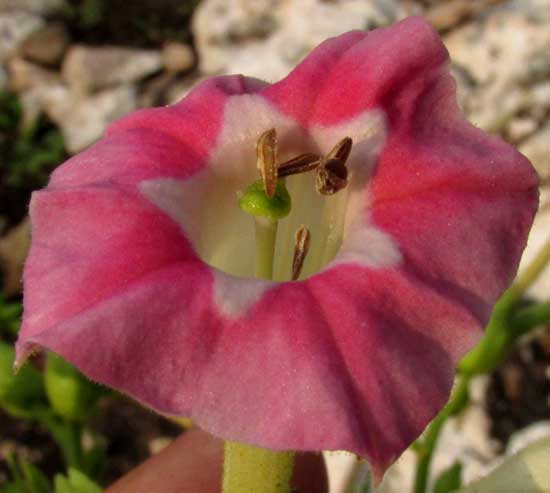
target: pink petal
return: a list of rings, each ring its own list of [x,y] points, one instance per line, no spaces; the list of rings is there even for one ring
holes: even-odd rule
[[[206,81],[175,107],[141,111],[117,122],[102,141],[55,172],[48,190],[35,194],[31,207],[33,243],[25,274],[25,317],[18,345],[19,360],[36,345],[54,350],[76,364],[92,378],[119,389],[163,413],[189,416],[218,436],[278,449],[309,450],[345,449],[369,458],[378,476],[416,438],[448,398],[455,363],[478,340],[494,302],[513,277],[536,206],[536,178],[527,161],[508,146],[477,131],[463,121],[454,102],[454,85],[446,69],[447,53],[434,32],[423,20],[412,18],[388,29],[349,33],[324,43],[282,82],[271,86],[239,77]],[[154,180],[191,184],[208,167],[209,157],[223,149],[228,103],[242,110],[243,123],[258,116],[249,112],[250,97],[294,119],[300,131],[345,123],[373,108],[385,114],[387,139],[358,207],[368,223],[380,229],[397,246],[396,261],[377,265],[359,261],[336,264],[303,282],[278,284],[231,277],[207,266],[197,256],[177,217],[146,199],[139,187]],[[235,312],[222,307],[237,296],[243,302]]]
[[[404,89],[410,89],[430,76],[432,72],[448,61],[448,54],[434,29],[421,17],[411,17],[392,26],[368,32],[354,31],[326,41],[314,50],[311,55],[283,80],[266,88],[262,93],[286,113],[303,123],[330,125],[351,117],[362,111],[378,107],[386,108]]]

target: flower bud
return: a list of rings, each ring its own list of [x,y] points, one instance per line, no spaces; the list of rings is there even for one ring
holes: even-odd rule
[[[45,379],[46,393],[52,408],[57,414],[67,419],[78,421],[86,419],[93,410],[95,403],[100,395],[100,390],[98,386],[85,378],[79,371],[59,356],[50,352],[47,356],[47,360],[45,372]]]

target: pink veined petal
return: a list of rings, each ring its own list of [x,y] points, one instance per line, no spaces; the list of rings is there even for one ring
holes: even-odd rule
[[[172,106],[140,110],[120,119],[109,127],[107,133],[111,134],[130,129],[141,128],[153,130],[160,130],[170,135],[185,145],[190,147],[198,154],[204,157],[209,155],[220,133],[223,120],[224,107],[229,97],[247,94],[253,94],[265,87],[266,83],[260,80],[240,75],[217,77],[205,80],[194,89],[180,102]]]
[[[33,223],[33,240],[30,253],[25,269],[25,314],[21,340],[50,329],[100,304],[105,300],[131,289],[134,284],[151,273],[177,263],[201,264],[180,231],[179,227],[155,207],[133,192],[107,185],[96,185],[81,188],[36,192],[33,197],[30,210]]]
[[[369,458],[378,476],[415,439],[448,398],[455,362],[475,343],[495,301],[514,275],[536,204],[536,177],[526,161],[508,146],[477,131],[464,122],[454,103],[454,86],[446,70],[447,52],[427,22],[413,17],[393,27],[368,33],[352,32],[324,43],[283,81],[272,86],[242,78],[221,78],[206,82],[175,107],[140,111],[114,124],[103,141],[57,170],[47,190],[36,195],[32,203],[33,243],[25,274],[25,317],[18,345],[19,358],[36,344],[61,353],[92,378],[122,390],[161,412],[190,416],[208,430],[224,438],[245,441],[265,447],[301,450],[346,449]],[[303,282],[274,285],[241,317],[224,316],[215,298],[216,273],[196,257],[178,224],[136,192],[140,182],[154,178],[190,179],[201,169],[220,134],[227,98],[241,93],[258,93],[304,127],[337,124],[373,107],[385,111],[388,137],[365,193],[372,221],[396,240],[405,262],[397,267],[373,270],[359,265],[337,265]],[[234,290],[247,290],[251,281],[234,278]]]
[[[93,183],[106,182],[135,185],[144,180],[159,177],[168,177],[186,179],[204,167],[221,131],[226,100],[233,95],[252,94],[264,87],[265,83],[256,79],[239,76],[227,76],[206,80],[193,89],[188,96],[179,103],[168,107],[143,109],[121,118],[109,126],[100,145],[94,146],[68,161],[53,173],[49,187],[83,186]],[[121,133],[126,135],[122,138],[117,137]]]
[[[393,100],[402,90],[422,81],[432,71],[448,61],[448,54],[434,29],[421,17],[411,17],[392,26],[368,32],[354,31],[326,41],[314,50],[311,55],[283,80],[264,89],[261,93],[285,112],[306,126],[314,124],[321,125],[331,125],[350,118],[366,110],[379,107],[385,109],[387,102]]]
[[[488,320],[492,306],[514,277],[538,203],[538,179],[528,160],[509,145],[474,128],[461,115],[455,100],[455,83],[446,71],[436,71],[422,86],[421,90],[406,90],[388,111],[396,113],[388,139],[371,178],[370,201],[373,221],[398,241],[409,268],[431,283],[439,283],[442,292],[453,293],[458,301],[470,307],[483,324]]]
[[[142,181],[160,177],[187,180],[205,166],[209,151],[214,146],[221,128],[225,100],[232,95],[257,90],[264,83],[239,76],[212,79],[200,85],[180,104],[163,110],[155,109],[137,112],[113,124],[106,137],[89,149],[68,161],[54,172],[46,191],[34,194],[30,210],[33,226],[33,240],[25,271],[25,316],[20,341],[34,333],[48,330],[65,318],[69,318],[126,289],[129,284],[150,272],[179,261],[200,262],[182,233],[180,227],[143,197],[137,187]],[[30,351],[31,345],[20,343],[18,347],[20,360]],[[196,128],[182,117],[179,111],[194,118]]]

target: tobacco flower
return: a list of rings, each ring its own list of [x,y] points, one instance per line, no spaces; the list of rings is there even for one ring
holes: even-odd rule
[[[466,123],[455,103],[455,83],[449,73],[447,52],[433,29],[422,19],[410,18],[389,28],[345,34],[322,43],[288,77],[273,85],[240,76],[214,78],[201,83],[182,102],[170,107],[138,111],[111,125],[103,139],[56,170],[47,188],[33,195],[30,211],[33,226],[32,246],[25,270],[25,313],[17,348],[19,364],[35,349],[46,348],[66,357],[91,378],[118,389],[164,414],[188,416],[214,435],[274,449],[305,450],[346,449],[369,459],[378,477],[421,432],[448,399],[456,362],[478,341],[496,300],[514,277],[537,204],[537,178],[528,161],[508,145]],[[255,145],[261,134],[275,128],[279,162],[307,153],[322,157],[347,136],[353,141],[341,190],[329,197],[317,194],[313,171],[285,178],[293,207],[288,218],[280,220],[271,281],[254,278],[254,232],[252,219],[238,208],[239,196],[258,176]],[[292,281],[294,232],[303,224],[310,230],[309,249],[298,281]]]

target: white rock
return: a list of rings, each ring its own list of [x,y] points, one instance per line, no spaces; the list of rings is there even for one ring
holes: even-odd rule
[[[376,493],[400,493],[413,491],[414,475],[417,461],[415,452],[409,449],[407,449],[392,466],[388,469],[380,486],[376,491]]]
[[[550,420],[539,421],[531,425],[516,432],[511,436],[506,448],[506,455],[513,455],[533,443],[544,438],[550,438]]]
[[[50,23],[30,34],[25,41],[21,44],[20,51],[21,56],[31,61],[48,65],[53,65],[58,63],[62,58],[70,42],[68,33],[64,24],[60,23]]]
[[[64,138],[67,151],[71,153],[77,153],[96,141],[101,137],[108,123],[136,109],[137,104],[136,89],[130,85],[122,85],[115,88],[107,89],[85,98],[62,85],[53,86],[40,86],[25,94],[26,98],[30,99],[46,113],[50,119],[59,126]]]
[[[162,65],[162,58],[160,52],[152,50],[142,50],[112,46],[108,47],[93,47],[77,45],[70,48],[63,63],[62,72],[64,78],[72,89],[84,93],[91,92],[98,89],[122,83],[129,83],[145,77],[161,69]]]
[[[517,142],[525,138],[530,135],[537,130],[538,123],[534,118],[528,117],[516,117],[509,122],[507,129],[507,133],[509,137],[512,142]]]
[[[535,112],[535,116],[544,118],[544,113],[550,109],[550,80],[542,82],[533,85],[531,93],[531,102],[535,108],[541,111],[542,115],[537,115],[537,112]]]
[[[38,14],[44,14],[59,10],[66,4],[66,0],[0,0],[0,11],[5,10],[11,10],[15,9],[22,10]]]
[[[3,63],[16,52],[20,44],[34,31],[42,26],[44,22],[39,16],[21,11],[8,11],[6,12],[0,12],[0,63]]]
[[[550,177],[550,124],[549,124],[525,141],[519,148],[520,151],[528,157],[541,177]]]
[[[550,43],[550,31],[541,19],[547,17],[550,10],[550,2],[546,0],[510,0],[487,11],[486,15],[477,18],[460,28],[453,30],[443,38],[454,63],[462,68],[476,86],[467,96],[464,108],[473,123],[487,130],[497,132],[502,130],[514,116],[521,111],[532,112],[536,109],[534,89],[529,86],[545,78],[550,71],[550,61],[547,56]]]
[[[511,79],[523,79],[530,76],[526,72],[529,67],[533,73],[540,69],[535,61],[543,59],[550,43],[550,31],[546,24],[539,22],[540,17],[546,15],[544,11],[550,8],[550,2],[546,1],[538,4],[529,0],[515,0],[506,2],[499,7],[491,10],[487,16],[475,20],[458,29],[454,30],[443,38],[454,62],[465,68],[478,83],[496,82]]]
[[[195,56],[192,48],[188,45],[177,42],[168,42],[163,46],[162,53],[162,58],[164,67],[167,71],[176,73],[186,71],[193,67],[195,60]]]
[[[259,0],[248,2],[240,0],[203,0],[196,11],[193,20],[193,28],[199,59],[201,72],[208,75],[222,73],[240,73],[273,81],[283,77],[312,49],[325,39],[352,29],[363,29],[389,24],[407,15],[404,3],[393,0],[382,2],[369,2],[362,0],[288,0],[283,2],[276,0]]]
[[[57,72],[45,69],[42,67],[17,57],[13,57],[7,64],[10,78],[9,84],[11,89],[17,92],[24,91],[40,85],[45,85],[60,84],[61,78]]]

